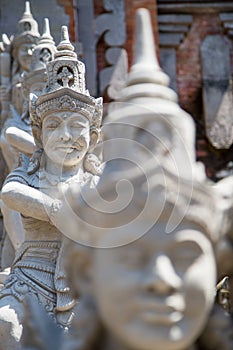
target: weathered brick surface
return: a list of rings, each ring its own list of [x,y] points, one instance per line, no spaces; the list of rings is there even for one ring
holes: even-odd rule
[[[221,23],[218,14],[212,14],[210,15],[193,15],[193,23],[188,34],[184,41],[180,46],[177,53],[177,75],[178,91],[181,105],[195,116],[199,114],[198,107],[196,102],[200,93],[202,86],[202,78],[200,56],[200,45],[207,35],[214,34],[223,34]]]
[[[196,123],[197,129],[197,158],[204,162],[208,176],[214,179],[216,171],[222,168],[229,160],[233,159],[233,154],[232,150],[217,150],[213,148],[206,137],[203,112],[202,93],[202,76],[200,54],[200,48],[201,44],[207,35],[211,35],[218,34],[223,35],[223,28],[219,17],[217,13],[213,13],[211,14],[201,14],[193,15],[193,22],[189,32],[177,52],[177,82],[179,98],[179,101],[182,107],[192,115]]]

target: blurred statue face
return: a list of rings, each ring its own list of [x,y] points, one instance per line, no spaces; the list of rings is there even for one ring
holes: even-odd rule
[[[35,46],[34,44],[30,43],[25,43],[20,46],[18,52],[18,58],[19,64],[22,70],[29,71],[30,71],[30,67],[32,58],[32,53]]]
[[[204,234],[195,228],[179,227],[174,233],[166,234],[163,226],[156,226],[141,238],[132,243],[118,248],[96,249],[94,273],[95,288],[94,292],[97,299],[100,315],[109,331],[113,334],[127,347],[138,350],[176,350],[185,349],[192,344],[199,335],[205,324],[210,309],[212,305],[215,292],[215,261],[211,243]],[[105,240],[104,244],[111,243],[111,233]],[[130,234],[123,232],[126,236]]]
[[[42,142],[47,157],[51,161],[63,167],[71,167],[77,165],[82,162],[83,159],[88,150],[90,142],[90,130],[89,121],[81,114],[66,111],[50,114],[44,118],[42,126]]]
[[[158,156],[163,156],[168,155],[171,150],[172,138],[173,136],[171,130],[168,123],[162,122],[164,121],[159,119],[155,119],[145,123],[138,129],[135,138],[140,146],[140,151],[144,153],[144,155],[149,151]],[[151,158],[151,153],[147,156]]]

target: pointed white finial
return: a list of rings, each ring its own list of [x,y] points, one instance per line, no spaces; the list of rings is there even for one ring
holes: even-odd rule
[[[44,22],[43,31],[42,38],[45,39],[49,39],[53,40],[52,35],[51,37],[50,27],[49,20],[48,18],[44,18]]]
[[[73,45],[70,42],[68,30],[68,27],[66,26],[62,26],[61,29],[61,41],[58,46],[58,50],[64,50],[64,49],[73,51],[74,49]]]
[[[25,10],[24,15],[28,15],[26,16],[31,15],[30,4],[29,0],[28,2],[27,0],[25,3]]]
[[[69,35],[67,26],[62,26],[61,31],[61,41],[65,42],[64,41],[69,43],[70,42],[69,37]]]
[[[134,58],[132,67],[131,67],[127,83],[129,85],[137,83],[148,82],[152,82],[167,86],[168,86],[169,82],[169,78],[161,69],[157,60],[151,21],[150,14],[148,10],[143,8],[137,9],[136,18],[136,31],[134,49]]]
[[[74,47],[71,43],[69,39],[69,35],[67,26],[62,26],[61,29],[61,40],[58,46],[57,47],[57,52],[54,57],[58,57],[66,55],[73,57],[77,57],[76,53],[74,51]]]
[[[134,52],[134,56],[133,65],[137,64],[152,65],[157,69],[160,69],[155,52],[154,38],[153,35],[151,23],[150,14],[145,8],[140,8],[136,14],[136,30],[135,37]]]
[[[14,40],[15,44],[17,40],[17,37],[21,36],[25,34],[27,35],[29,34],[33,37],[34,37],[38,38],[40,35],[38,31],[38,25],[37,21],[33,18],[30,7],[30,3],[31,2],[27,1],[25,3],[25,10],[21,19],[19,20],[18,25],[18,33]]]

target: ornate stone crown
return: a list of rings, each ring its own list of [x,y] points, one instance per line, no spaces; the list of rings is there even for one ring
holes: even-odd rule
[[[30,95],[31,107],[31,121],[32,127],[34,126],[41,127],[42,120],[47,115],[53,112],[68,111],[78,112],[84,115],[90,121],[90,125],[99,128],[101,123],[102,115],[102,98],[95,99],[94,97],[90,96],[89,92],[86,88],[85,81],[85,65],[77,59],[77,56],[72,45],[69,40],[68,31],[67,26],[62,26],[61,41],[57,48],[54,60],[47,63],[47,70],[48,80],[47,85],[42,94],[38,97],[34,95]]]
[[[49,62],[54,59],[54,55],[56,51],[55,43],[51,35],[50,30],[49,22],[48,18],[44,18],[44,24],[43,33],[38,43],[34,49],[33,52],[30,72],[24,72],[23,77],[22,84],[24,92],[24,95],[28,98],[32,84],[40,82],[46,84],[47,80],[46,65]]]
[[[16,56],[18,47],[22,44],[27,43],[37,43],[38,39],[40,35],[38,29],[38,24],[36,20],[33,17],[31,13],[29,0],[28,2],[27,0],[25,3],[25,11],[21,19],[19,20],[18,25],[18,32],[16,36],[14,38],[12,43],[13,47],[13,55]]]

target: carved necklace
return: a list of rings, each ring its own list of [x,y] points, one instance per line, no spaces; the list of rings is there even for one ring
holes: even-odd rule
[[[75,182],[78,183],[82,184],[86,179],[85,173],[84,173],[83,169],[80,168],[76,174],[70,177],[66,178],[61,175],[56,175],[48,173],[45,169],[42,169],[39,173],[39,180],[41,184],[46,183],[53,186],[57,186],[59,183],[66,184],[68,184],[67,185]]]

